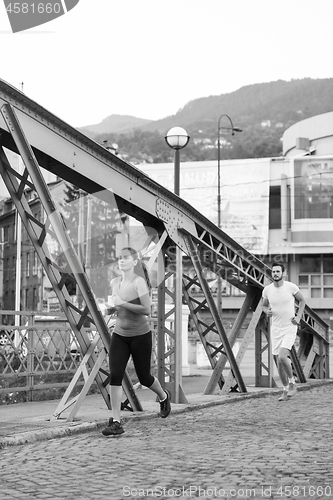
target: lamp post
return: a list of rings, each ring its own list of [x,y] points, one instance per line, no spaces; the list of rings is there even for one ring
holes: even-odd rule
[[[190,138],[187,133],[183,128],[179,127],[174,127],[169,130],[165,138],[166,142],[171,148],[175,150],[174,169],[174,193],[179,195],[180,189],[180,150],[187,146],[188,142],[189,142]]]
[[[221,228],[221,187],[220,176],[221,178],[220,171],[220,130],[222,129],[231,131],[231,135],[234,135],[235,132],[242,132],[242,129],[238,127],[234,127],[232,120],[229,115],[223,114],[219,117],[218,124],[218,128],[217,132],[218,142],[217,147],[218,145],[218,192],[217,196],[218,228]],[[218,273],[217,282],[217,309],[221,317],[222,309],[222,278]],[[221,127],[221,119],[225,117],[230,121],[230,127]]]
[[[182,256],[180,248],[176,245],[175,260],[174,297],[174,324],[175,346],[175,355],[174,353],[175,364],[174,389],[172,395],[173,403],[183,403],[187,402],[182,390],[182,304]],[[175,151],[174,164],[174,193],[179,196],[180,190],[180,150],[184,148],[188,143],[190,138],[185,130],[180,127],[175,127],[170,129],[165,138],[168,145]]]

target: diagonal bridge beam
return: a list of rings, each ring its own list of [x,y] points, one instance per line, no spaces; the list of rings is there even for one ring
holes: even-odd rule
[[[110,343],[108,329],[101,312],[98,308],[92,291],[81,263],[54,204],[50,193],[41,173],[38,163],[21,127],[13,107],[6,103],[1,109],[2,114],[25,166],[24,174],[18,177],[22,180],[19,184],[2,149],[1,154],[1,160],[0,165],[1,173],[7,188],[14,202],[31,240],[56,293],[63,310],[78,341],[83,354],[89,349],[90,342],[84,329],[84,323],[86,319],[95,326],[106,350],[108,350]],[[71,303],[60,268],[52,263],[52,259],[47,250],[45,239],[50,227],[52,228],[52,234],[55,235],[71,270],[72,275],[80,289],[85,305],[83,312]],[[47,216],[46,224],[43,224],[34,217],[24,194],[24,187],[28,184],[31,189],[35,189]],[[142,412],[142,407],[136,396],[129,378],[126,373],[124,380],[123,388],[133,408]],[[96,375],[96,382],[107,405],[110,409],[110,399],[107,391],[108,377],[100,371]],[[93,370],[96,362],[95,355],[92,351],[87,361],[87,365]],[[27,181],[29,175],[31,182]],[[83,389],[87,392],[87,386]],[[93,382],[89,378],[89,383]]]

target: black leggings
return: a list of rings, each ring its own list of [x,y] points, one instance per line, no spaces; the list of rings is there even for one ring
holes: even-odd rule
[[[152,345],[152,334],[150,330],[149,332],[143,335],[128,337],[123,336],[113,333],[111,339],[111,343],[109,353],[110,377],[110,385],[117,386],[121,385],[130,355],[132,355],[134,366],[139,380],[142,385],[149,387],[153,384],[154,378],[150,372]]]

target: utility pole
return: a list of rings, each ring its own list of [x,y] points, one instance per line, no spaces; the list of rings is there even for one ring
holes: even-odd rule
[[[78,256],[83,268],[85,267],[84,256],[85,255],[84,250],[84,200],[83,193],[81,189],[79,189],[79,213],[78,236]],[[78,306],[81,310],[82,304],[82,295],[79,286],[77,286],[76,292],[78,304]]]
[[[19,312],[20,310],[21,283],[21,258],[22,236],[22,224],[21,217],[16,209],[16,225],[15,223],[16,229],[16,265],[15,288],[15,311]],[[15,318],[15,326],[20,326],[20,315],[16,313]],[[19,158],[18,171],[21,174],[21,158]]]
[[[90,281],[91,275],[91,229],[92,207],[92,196],[88,193],[87,200],[87,220],[86,239],[86,243],[85,264],[85,270],[89,281]]]
[[[17,209],[16,212],[16,222],[15,226],[16,230],[16,268],[15,291],[15,311],[20,312],[21,283],[21,259],[22,237],[22,221]],[[23,171],[22,159],[19,155],[18,160],[18,172],[20,175]],[[16,313],[15,318],[15,326],[20,326],[20,315]],[[20,89],[23,93],[23,83],[24,82],[20,83],[21,89]]]

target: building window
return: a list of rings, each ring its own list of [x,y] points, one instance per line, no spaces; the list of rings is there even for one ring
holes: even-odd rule
[[[9,267],[9,258],[6,258],[5,271],[5,278],[7,282],[9,279],[10,270]]]
[[[27,252],[26,257],[26,277],[29,277],[30,273],[30,256],[29,252]]]
[[[38,307],[37,300],[38,300],[37,293],[37,288],[34,287],[33,290],[33,301],[32,308],[33,310],[37,310],[37,305]]]
[[[290,230],[291,226],[291,186],[289,185],[287,185],[287,226]]]
[[[323,160],[310,159],[295,160],[295,166],[294,170],[295,180],[295,219],[311,219],[316,218],[318,219],[333,218],[333,160],[329,159]]]
[[[15,278],[16,278],[16,256],[13,256],[12,259],[12,277]]]
[[[333,256],[321,255],[305,255],[300,257],[300,267],[299,271],[298,284],[301,291],[306,298],[333,298]]]
[[[270,186],[269,201],[269,229],[281,229],[281,186]]]
[[[33,275],[37,275],[38,271],[38,264],[37,253],[38,252],[34,251],[34,255],[33,270]]]

